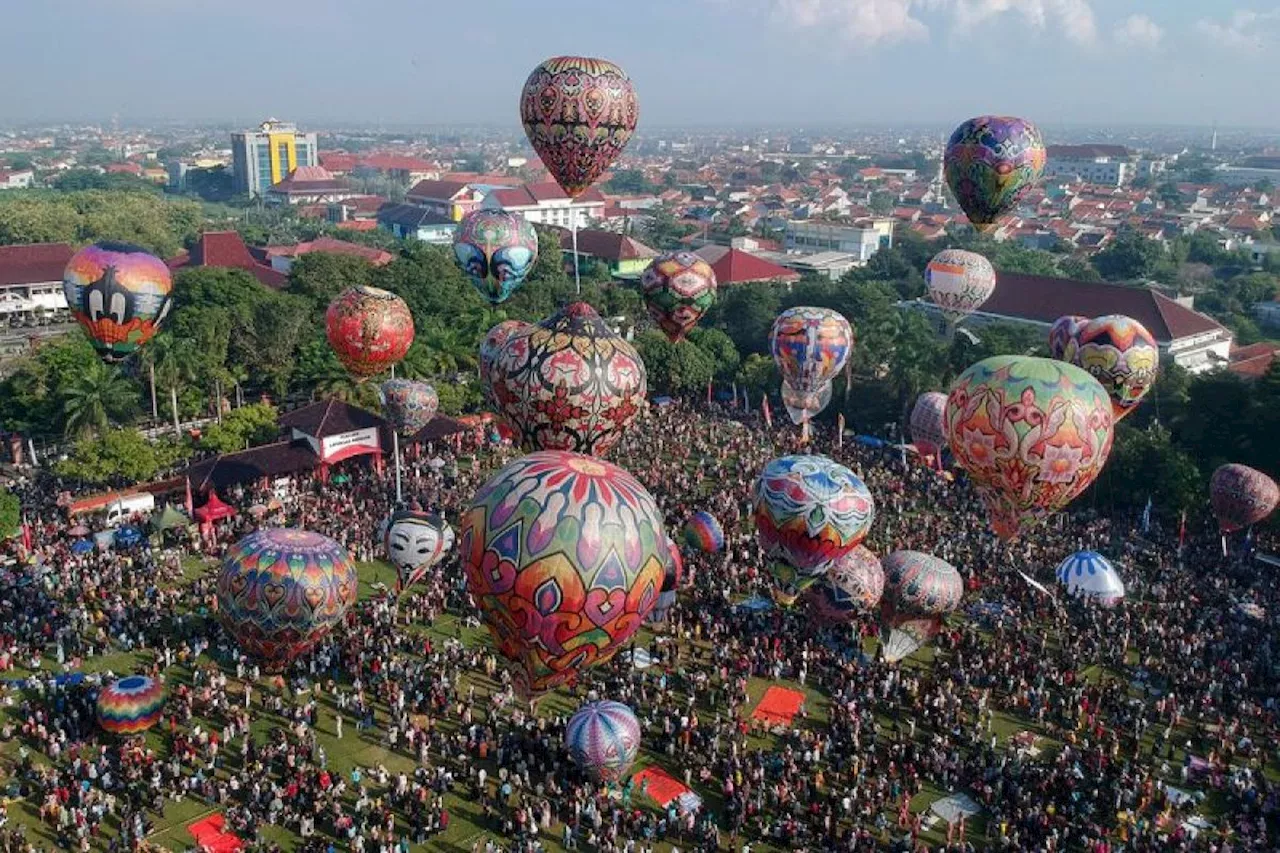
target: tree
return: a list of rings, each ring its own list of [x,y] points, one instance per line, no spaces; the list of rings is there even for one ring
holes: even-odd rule
[[[781,290],[777,285],[767,282],[756,282],[729,287],[721,290],[720,295],[703,324],[718,327],[725,331],[740,353],[763,352],[767,348],[769,331],[780,309],[781,301]]]
[[[110,429],[99,437],[77,441],[67,459],[57,462],[53,469],[59,476],[95,484],[127,485],[153,480],[158,473],[171,467],[187,455],[187,449],[175,443],[151,442],[135,429]]]
[[[86,190],[109,190],[148,193],[158,195],[161,189],[153,182],[132,174],[118,173],[105,173],[90,169],[70,169],[58,175],[51,185],[60,192],[72,192]]]
[[[291,266],[289,277],[289,292],[307,299],[319,310],[326,310],[330,302],[343,291],[352,286],[372,284],[373,268],[365,259],[356,256],[326,252],[310,252],[296,259]]]
[[[658,392],[673,394],[705,388],[714,375],[716,366],[713,358],[708,353],[689,341],[673,344],[659,330],[651,329],[636,337],[635,344],[645,364],[649,387]]]
[[[487,166],[484,156],[477,152],[473,152],[467,154],[462,157],[459,163],[462,171],[478,173],[482,173],[486,171]]]
[[[662,206],[650,209],[649,218],[645,226],[644,233],[646,242],[659,250],[673,250],[679,248],[681,239],[696,231],[697,227],[679,221],[667,207]]]
[[[871,194],[869,206],[872,212],[878,215],[887,215],[893,212],[897,202],[896,195],[886,191],[876,191]]]
[[[752,353],[743,361],[737,376],[738,383],[749,390],[766,393],[775,390],[779,387],[781,379],[774,360],[769,356],[756,353]]]
[[[119,370],[94,359],[84,366],[80,376],[67,387],[60,389],[62,413],[64,417],[65,435],[82,438],[90,434],[104,435],[112,422],[124,422],[137,410],[137,387],[123,377]]]
[[[7,489],[0,489],[0,536],[9,537],[18,535],[21,531],[21,506],[19,498]]]
[[[638,169],[621,169],[614,172],[610,180],[605,183],[604,187],[608,192],[616,194],[646,194],[654,192],[657,188],[647,179],[643,171]]]
[[[739,353],[731,338],[722,330],[715,328],[697,327],[689,333],[688,340],[707,354],[715,366],[715,377],[722,380],[731,380],[736,376],[741,362]]]
[[[1135,281],[1149,277],[1157,264],[1163,258],[1163,250],[1159,244],[1139,234],[1130,233],[1123,236],[1095,256],[1093,262],[1095,267],[1104,278],[1110,281]]]
[[[1203,504],[1206,482],[1192,457],[1175,444],[1169,430],[1159,425],[1138,429],[1125,422],[1117,426],[1113,450],[1103,473],[1093,488],[1096,495],[1105,503],[1132,510],[1143,508],[1150,497],[1156,511],[1168,519],[1176,519],[1181,512]],[[1087,496],[1081,502],[1090,500]]]
[[[272,441],[279,433],[277,410],[271,405],[259,403],[238,408],[229,413],[221,423],[211,425],[202,432],[199,443],[201,449],[222,453],[232,452]]]

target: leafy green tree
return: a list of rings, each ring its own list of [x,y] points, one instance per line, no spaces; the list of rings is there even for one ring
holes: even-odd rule
[[[201,449],[222,453],[232,452],[269,442],[279,434],[277,409],[270,405],[260,403],[241,407],[232,411],[218,424],[212,424],[202,432],[199,444]]]
[[[310,252],[296,259],[291,266],[289,277],[289,292],[307,299],[320,311],[326,310],[330,302],[343,291],[354,286],[371,284],[373,279],[373,268],[365,259],[355,256],[325,252]]]
[[[99,437],[82,439],[76,442],[67,458],[55,464],[54,469],[59,476],[97,485],[126,485],[153,480],[157,475],[185,458],[188,452],[184,446],[170,442],[150,442],[136,429],[110,429]]]
[[[660,250],[673,250],[681,247],[681,239],[697,231],[696,226],[682,222],[676,218],[670,209],[661,205],[648,211],[649,218],[645,225],[643,237],[646,243]]]
[[[1058,262],[1058,268],[1062,276],[1079,281],[1100,281],[1102,276],[1089,261],[1083,258],[1072,256],[1062,258]]]
[[[1093,261],[1095,267],[1104,278],[1110,281],[1134,281],[1149,277],[1163,256],[1163,251],[1159,244],[1139,234],[1126,234],[1096,255]]]
[[[757,282],[722,288],[715,304],[704,321],[704,326],[721,328],[731,339],[739,353],[765,352],[767,348],[769,332],[781,306],[781,290],[777,285],[767,282]]]
[[[1155,511],[1169,520],[1176,518],[1182,511],[1192,509],[1203,504],[1207,483],[1192,457],[1174,443],[1171,431],[1155,424],[1141,430],[1124,422],[1117,426],[1113,450],[1106,467],[1093,489],[1100,501],[1135,510],[1143,507],[1151,497]],[[1090,497],[1086,496],[1080,500],[1087,502]]]
[[[758,353],[753,353],[748,355],[742,364],[736,378],[738,383],[749,390],[757,392],[771,392],[779,387],[781,378],[775,363],[771,357]]]
[[[160,194],[160,188],[153,182],[132,174],[118,173],[104,173],[91,169],[73,169],[60,173],[51,185],[60,192],[71,192],[87,190],[108,190]]]
[[[0,536],[11,537],[18,535],[21,531],[21,507],[19,498],[7,489],[0,489]]]
[[[741,358],[731,338],[722,329],[698,327],[689,332],[688,340],[708,355],[715,365],[715,377],[722,380],[732,380],[736,375],[740,366]]]
[[[614,172],[610,180],[606,182],[604,186],[607,191],[614,194],[645,194],[654,192],[656,188],[645,176],[643,171],[638,169],[621,169]]]
[[[883,216],[892,213],[897,203],[897,197],[892,193],[885,191],[876,191],[871,194],[870,198],[869,207],[873,213]]]
[[[654,328],[637,336],[635,344],[645,364],[649,387],[656,392],[673,394],[704,389],[715,373],[716,366],[713,357],[696,345],[686,340],[676,344],[671,343],[664,334]]]
[[[95,433],[101,437],[107,432],[111,423],[125,423],[136,412],[138,399],[137,387],[114,368],[94,359],[84,365],[79,377],[67,385],[58,389],[64,421],[64,431],[67,436],[80,437]]]

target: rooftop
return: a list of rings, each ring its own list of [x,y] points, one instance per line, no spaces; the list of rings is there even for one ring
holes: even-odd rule
[[[627,260],[641,260],[656,257],[659,252],[631,237],[613,232],[591,229],[584,229],[577,232],[577,246],[580,254],[615,262]],[[573,236],[571,231],[558,228],[562,250],[571,251],[573,246]]]
[[[391,262],[395,257],[390,253],[376,248],[329,237],[320,237],[314,240],[293,245],[268,247],[267,252],[268,257],[296,257],[313,252],[323,252],[361,257],[377,267]]]
[[[252,255],[238,232],[233,231],[203,232],[189,252],[183,252],[166,263],[174,270],[186,267],[209,267],[242,269],[254,275],[263,285],[276,289],[283,289],[287,284],[287,276],[257,261]]]
[[[0,246],[0,285],[22,285],[57,282],[61,282],[66,267],[75,250],[67,243],[38,243],[25,245]]]
[[[696,254],[708,262],[715,273],[718,284],[722,285],[774,280],[790,282],[799,281],[800,275],[796,272],[741,250],[717,245],[707,245],[697,250]]]

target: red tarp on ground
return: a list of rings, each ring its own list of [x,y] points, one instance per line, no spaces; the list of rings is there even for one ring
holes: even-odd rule
[[[659,767],[647,767],[634,775],[633,782],[638,789],[645,783],[648,785],[644,788],[647,795],[664,808],[673,800],[690,789]]]
[[[796,714],[805,701],[805,694],[796,690],[780,687],[775,685],[768,688],[753,714],[753,718],[776,724],[789,725]]]
[[[188,825],[187,830],[193,837],[202,850],[212,853],[234,853],[244,847],[243,841],[233,834],[224,831],[225,821],[222,814],[214,814]]]

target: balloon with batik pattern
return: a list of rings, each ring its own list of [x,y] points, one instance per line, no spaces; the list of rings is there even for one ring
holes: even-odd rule
[[[400,378],[386,380],[379,387],[380,399],[385,417],[399,433],[406,435],[411,435],[417,433],[433,420],[437,412],[439,403],[438,396],[433,386],[424,382]]]
[[[1088,321],[1076,332],[1073,363],[1090,373],[1100,382],[1111,398],[1114,419],[1118,421],[1135,410],[1156,380],[1159,367],[1159,348],[1153,336],[1141,323],[1123,315],[1105,315]]]
[[[1033,124],[1021,118],[989,115],[970,119],[959,126],[951,136],[944,153],[944,174],[952,193],[974,227],[984,233],[993,230],[1001,218],[1013,210],[1041,176],[1046,162],[1046,150],[1039,131]]]
[[[382,289],[363,285],[347,289],[332,301],[326,312],[326,332],[328,340],[337,358],[354,377],[364,379],[386,370],[403,359],[414,339],[414,323],[407,304],[399,296]]]
[[[1056,320],[1050,328],[1048,335],[1048,349],[1052,358],[1070,363],[1075,363],[1075,352],[1077,344],[1077,336],[1081,328],[1089,322],[1089,318],[1076,315],[1064,315]]]
[[[477,209],[464,216],[457,226],[453,240],[454,260],[479,293],[493,305],[504,302],[522,285],[536,262],[539,248],[538,237],[532,223],[521,214],[491,209]]]
[[[710,265],[696,254],[684,250],[659,254],[642,273],[640,288],[649,315],[672,343],[679,342],[691,330],[714,303],[717,289],[716,276]]]
[[[921,453],[932,456],[938,454],[947,443],[946,435],[943,426],[943,417],[947,402],[947,395],[940,392],[927,392],[920,395],[913,407],[909,422],[912,440]]]
[[[1259,470],[1240,464],[1232,463],[1221,466],[1213,473],[1210,483],[1210,496],[1213,510],[1223,532],[1229,533],[1249,527],[1266,519],[1272,512],[1280,499],[1280,489],[1272,478]]]
[[[842,624],[874,612],[880,601],[884,590],[885,576],[879,559],[864,546],[859,545],[851,551],[833,562],[823,577],[806,591],[805,597],[810,609],[818,620],[827,624]]]
[[[639,721],[629,707],[619,702],[606,700],[586,704],[573,714],[565,728],[565,746],[573,760],[594,783],[612,784],[621,781],[634,762],[641,744],[642,733]]]

